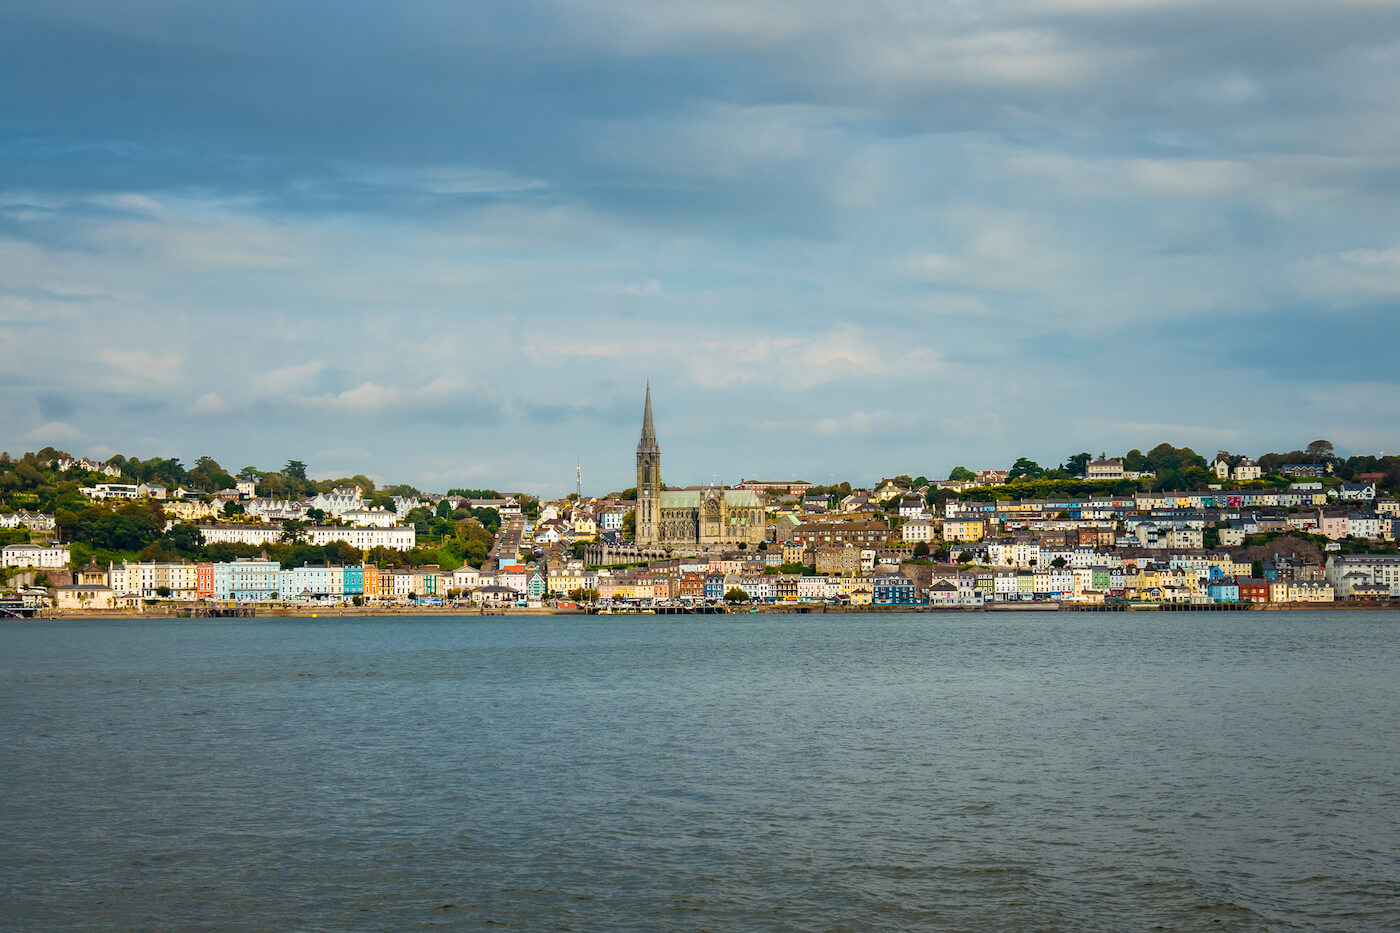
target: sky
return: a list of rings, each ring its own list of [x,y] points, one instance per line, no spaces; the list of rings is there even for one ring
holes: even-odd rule
[[[556,495],[572,490],[578,462],[588,495],[632,485],[644,387],[650,378],[667,483],[799,478],[820,484],[1003,466],[1022,454],[1050,466],[1079,451],[1118,453],[1161,443],[1258,455],[1329,438],[1341,452],[1400,451],[1400,118],[1400,3],[1383,0],[954,0],[950,2],[791,0],[436,0],[190,3],[185,0],[0,0],[0,449],[217,459],[229,470],[304,460],[313,476],[365,475],[433,490],[483,486]]]

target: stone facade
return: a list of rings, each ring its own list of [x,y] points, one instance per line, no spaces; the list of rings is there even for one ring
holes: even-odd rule
[[[654,430],[649,383],[646,392],[642,430],[636,453],[637,486],[636,541],[638,545],[701,549],[759,543],[765,540],[767,528],[765,508],[757,493],[751,490],[718,488],[667,490],[662,487],[660,474],[660,453]]]

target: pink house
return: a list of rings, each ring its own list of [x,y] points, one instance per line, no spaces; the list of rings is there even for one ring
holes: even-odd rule
[[[1348,536],[1349,530],[1349,521],[1347,513],[1319,511],[1317,528],[1318,533],[1326,537],[1330,540],[1339,540]]]

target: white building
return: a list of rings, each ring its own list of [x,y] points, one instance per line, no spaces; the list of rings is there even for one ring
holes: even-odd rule
[[[332,517],[338,517],[347,512],[360,510],[363,506],[363,499],[359,494],[357,488],[345,489],[338,489],[330,493],[319,493],[310,499],[306,504],[308,508],[315,508]]]
[[[52,531],[56,527],[54,516],[39,512],[31,512],[22,509],[14,513],[0,514],[0,528],[15,528],[24,527],[31,531],[38,532]]]
[[[235,524],[202,524],[197,526],[201,532],[205,544],[223,543],[242,544],[260,547],[280,541],[282,530],[280,524],[247,525]]]
[[[357,527],[394,527],[398,525],[398,518],[397,514],[383,507],[372,507],[349,510],[341,513],[339,517],[345,522]]]
[[[88,497],[95,500],[116,499],[136,499],[141,497],[141,486],[134,484],[123,484],[101,483],[91,487],[81,487],[79,492]]]
[[[1364,554],[1360,555],[1333,555],[1328,558],[1325,569],[1326,580],[1333,586],[1337,599],[1350,599],[1352,586],[1358,583],[1387,586],[1392,599],[1400,596],[1400,555]]]
[[[451,573],[451,588],[466,591],[474,589],[480,585],[480,575],[478,571],[468,565],[464,565]]]
[[[306,506],[299,502],[292,500],[282,500],[266,498],[256,498],[247,502],[245,506],[245,514],[265,522],[280,521],[290,519],[301,520],[305,518]]]
[[[344,567],[340,565],[304,565],[278,572],[278,592],[283,598],[296,600],[303,599],[342,599],[344,595]]]
[[[404,516],[412,510],[421,506],[422,502],[417,497],[394,496],[391,500],[395,513],[400,516]]]
[[[1091,461],[1087,464],[1085,478],[1089,480],[1118,480],[1123,479],[1125,475],[1122,460],[1099,459]]]
[[[904,523],[900,528],[902,540],[906,542],[928,542],[933,540],[933,522],[927,519],[914,519]]]
[[[120,469],[115,466],[91,460],[85,457],[75,458],[60,458],[55,464],[58,471],[63,472],[76,468],[90,472],[98,472],[114,478],[121,476]]]
[[[46,546],[30,544],[15,544],[3,547],[0,551],[0,566],[42,569],[62,569],[67,567],[71,558],[69,545]]]
[[[1259,463],[1245,456],[1233,469],[1232,476],[1234,480],[1243,482],[1259,479],[1262,475],[1262,470]]]
[[[382,528],[378,527],[353,527],[313,526],[307,530],[307,541],[312,544],[323,545],[335,541],[344,542],[362,550],[366,550],[376,547],[383,547],[395,550],[408,550],[416,545],[416,532],[412,526]]]

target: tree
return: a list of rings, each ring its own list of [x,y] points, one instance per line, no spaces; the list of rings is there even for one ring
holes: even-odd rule
[[[165,586],[158,586],[155,591],[157,596],[163,598],[168,598],[172,593],[171,587]]]
[[[951,481],[958,481],[967,482],[976,480],[976,474],[972,471],[962,466],[956,466],[950,473],[948,479]]]
[[[162,537],[161,541],[167,547],[181,554],[188,555],[196,554],[202,549],[204,542],[203,534],[197,526],[187,523],[179,523],[172,526]]]
[[[1044,475],[1044,470],[1036,462],[1025,457],[1020,457],[1014,463],[1009,473],[1008,480],[1013,482],[1023,478],[1030,479],[1038,479]]]
[[[1332,443],[1326,440],[1320,439],[1310,442],[1306,449],[1306,453],[1311,457],[1326,461],[1335,459],[1334,447]]]
[[[282,475],[304,481],[307,479],[306,470],[307,468],[304,462],[296,460],[288,460],[282,471]]]
[[[255,488],[255,492],[259,497],[280,499],[286,497],[288,493],[287,478],[278,473],[268,473],[260,477]]]
[[[496,509],[484,508],[473,508],[470,513],[474,519],[493,536],[499,528],[501,521],[499,513]]]
[[[973,556],[971,552],[967,551],[964,551],[959,554],[958,562],[962,564],[967,564],[973,562]]]
[[[239,502],[232,500],[227,500],[224,505],[224,512],[226,516],[240,516],[245,514],[245,507]]]
[[[278,540],[291,544],[299,544],[304,541],[308,522],[296,519],[285,519],[282,524],[282,530]]]
[[[915,544],[913,551],[914,558],[928,557],[930,549],[928,542],[924,541],[920,541]]]
[[[1074,476],[1085,476],[1087,473],[1087,467],[1088,463],[1092,458],[1090,454],[1086,452],[1082,452],[1068,458],[1065,465],[1066,471]]]
[[[625,513],[622,521],[624,538],[628,540],[635,540],[636,534],[636,510],[632,509]]]
[[[740,587],[735,587],[724,593],[724,600],[731,604],[736,604],[748,602],[750,598],[748,593]]]
[[[1067,565],[1067,560],[1063,557],[1056,557],[1051,562],[1051,566],[1057,569],[1061,569]]]
[[[1257,559],[1252,562],[1251,569],[1251,575],[1256,579],[1262,579],[1264,576],[1264,570],[1262,561]]]

